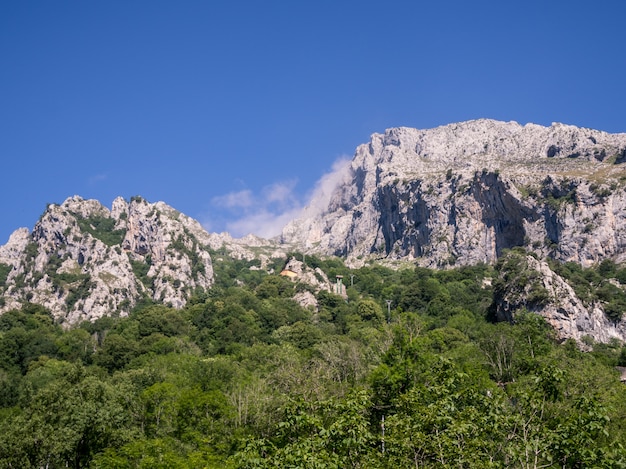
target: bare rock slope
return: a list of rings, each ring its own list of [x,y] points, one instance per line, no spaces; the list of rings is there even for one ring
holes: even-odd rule
[[[608,257],[618,261],[626,260],[626,164],[626,134],[613,134],[559,124],[548,127],[487,120],[477,120],[426,130],[395,128],[373,135],[369,143],[358,147],[349,169],[322,212],[293,221],[283,229],[281,241],[306,246],[309,251],[345,256],[355,265],[366,259],[408,259],[430,268],[495,261],[504,249],[523,245],[542,257],[549,256],[565,261],[574,261],[586,266]]]
[[[50,205],[30,233],[25,227],[14,232],[7,244],[0,247],[0,313],[28,301],[46,306],[58,320],[73,323],[112,314],[126,315],[138,301],[147,298],[181,308],[196,291],[209,289],[213,283],[213,262],[228,258],[260,259],[261,265],[292,250],[346,257],[348,264],[357,265],[370,261],[409,261],[421,266],[442,268],[479,263],[495,263],[507,250],[521,246],[531,255],[522,262],[528,283],[496,280],[500,286],[494,305],[499,320],[512,320],[518,310],[527,309],[543,315],[563,339],[571,338],[581,342],[587,336],[602,343],[615,339],[626,342],[626,324],[610,301],[579,298],[573,288],[544,261],[550,259],[588,267],[607,259],[620,263],[626,260],[626,134],[613,134],[559,124],[548,127],[484,120],[477,120],[425,130],[397,128],[373,135],[369,143],[359,147],[331,196],[325,193],[313,201],[300,218],[287,224],[278,241],[249,236],[235,240],[226,233],[209,235],[197,222],[161,202],[151,204],[137,196],[129,201],[117,198],[109,209],[96,201],[73,197],[58,205]],[[315,299],[301,298],[302,303],[313,304]],[[617,282],[614,286],[623,293],[624,287]],[[209,251],[218,255],[212,260]]]
[[[582,345],[588,343],[589,338],[596,342],[607,343],[613,340],[626,342],[626,321],[615,317],[615,310],[610,304],[620,297],[624,298],[624,287],[615,279],[602,280],[600,285],[587,285],[577,293],[575,288],[564,278],[551,269],[549,263],[516,249],[508,253],[498,261],[498,275],[494,282],[494,293],[493,312],[497,320],[513,322],[520,311],[528,311],[540,314],[553,329],[557,338],[563,340],[572,339]],[[606,284],[610,284],[614,291],[613,295],[606,295]],[[603,295],[587,294],[592,291],[598,292],[604,290]]]
[[[126,315],[139,299],[148,298],[181,308],[197,288],[207,289],[213,284],[213,268],[208,250],[209,236],[199,223],[161,202],[151,204],[137,196],[128,202],[121,198],[115,199],[110,210],[94,200],[85,200],[77,196],[67,199],[62,205],[50,204],[30,234],[24,227],[13,233],[8,243],[0,248],[0,264],[3,274],[0,285],[3,299],[1,311],[18,307],[25,301],[42,304],[49,309],[57,319],[73,323],[112,314]]]

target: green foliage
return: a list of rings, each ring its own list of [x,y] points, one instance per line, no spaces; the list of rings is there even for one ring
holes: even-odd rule
[[[74,214],[78,225],[81,230],[90,234],[101,241],[108,246],[113,246],[121,244],[125,235],[125,230],[115,230],[116,220],[112,218],[94,214],[87,218],[83,218],[78,214]]]
[[[0,421],[0,445],[2,457],[3,467],[65,467],[69,465],[76,467],[86,467],[94,455],[110,446],[114,446],[130,439],[136,434],[125,389],[108,383],[88,374],[79,368],[70,368],[52,377],[45,386],[31,390],[27,401],[22,404],[22,411],[8,416]]]
[[[168,337],[172,337],[178,335],[186,335],[189,331],[189,325],[187,321],[178,310],[162,306],[155,305],[141,310],[133,314],[132,318],[138,322],[138,333],[140,337],[145,337],[157,333],[163,334]]]
[[[624,287],[626,280],[626,269],[620,268],[613,262],[609,260],[605,260],[598,265],[584,270],[580,265],[571,262],[562,264],[553,261],[549,265],[555,272],[567,280],[579,298],[588,304],[598,301],[602,304],[605,314],[613,321],[619,321],[626,309],[626,292]]]
[[[110,448],[95,457],[91,467],[95,469],[163,469],[178,468],[182,469],[213,468],[225,467],[222,459],[206,452],[206,449],[196,450],[182,444],[176,438],[156,438],[154,439],[140,439],[129,443],[118,449]]]
[[[26,247],[24,251],[26,261],[27,265],[32,262],[34,261],[38,254],[38,246],[36,242],[29,242]]]
[[[183,236],[181,235],[175,240],[171,242],[170,246],[168,248],[176,251],[176,252],[184,254],[190,260],[192,277],[197,277],[198,274],[205,274],[205,267],[198,253],[199,246],[194,236],[185,229],[185,234],[187,239],[191,240],[191,247],[187,247],[183,240]]]
[[[91,289],[94,285],[89,276],[85,274],[79,276],[77,281],[67,286],[69,294],[66,300],[66,303],[68,310],[71,310],[78,301],[84,299],[88,297]]]
[[[361,467],[369,455],[376,440],[369,421],[369,397],[366,392],[356,390],[344,399],[332,400],[311,405],[301,401],[294,401],[286,410],[283,420],[278,423],[273,438],[252,441],[235,457],[237,467],[262,468],[281,468],[296,467],[329,468]]]
[[[407,461],[413,461],[419,467],[484,467],[485,462],[502,460],[503,443],[502,436],[495,429],[502,425],[506,411],[501,395],[495,388],[481,390],[472,376],[457,369],[449,362],[444,360],[437,363],[429,373],[430,379],[423,384],[417,384],[397,399],[397,411],[385,420],[387,457],[392,466],[399,467],[405,465]]]
[[[68,310],[71,310],[78,301],[88,297],[93,284],[88,274],[81,273],[80,268],[78,268],[74,271],[57,273],[62,264],[68,257],[66,256],[62,257],[53,255],[49,259],[45,269],[45,273],[50,278],[55,292],[60,295],[68,291],[66,302]]]
[[[12,268],[12,266],[2,263],[0,263],[0,288],[4,288],[6,285],[6,281],[10,272],[11,272]]]
[[[98,350],[94,356],[94,363],[106,369],[110,372],[121,369],[130,363],[132,359],[138,355],[138,343],[119,334],[111,333],[105,337],[102,347]]]
[[[134,274],[141,282],[147,289],[151,290],[153,287],[153,279],[148,276],[152,261],[151,260],[151,256],[146,256],[144,261],[138,260],[133,259],[129,257],[129,261]]]
[[[554,211],[559,211],[564,204],[572,204],[576,202],[577,194],[577,187],[575,182],[567,179],[561,180],[559,184],[549,178],[543,182],[543,186],[541,190],[541,193],[544,198],[546,205]]]
[[[593,351],[584,353],[570,343],[557,344],[551,329],[540,315],[520,309],[513,324],[487,322],[489,304],[506,288],[534,295],[528,306],[544,302],[538,280],[528,268],[524,251],[514,250],[493,269],[484,265],[440,271],[418,268],[392,270],[377,265],[350,270],[339,260],[307,256],[306,264],[353,281],[346,297],[323,291],[317,293],[318,307],[305,309],[292,300],[298,284],[258,269],[258,263],[232,260],[214,252],[214,267],[221,277],[210,291],[195,291],[184,308],[176,309],[147,300],[139,303],[127,317],[105,317],[62,330],[44,307],[32,304],[0,315],[0,467],[188,468],[318,467],[323,468],[453,467],[492,468],[525,467],[625,467],[626,413],[623,387],[612,367],[626,362],[623,344],[586,344]],[[606,262],[590,270],[567,264],[560,267],[591,300],[622,308],[619,278],[626,275],[620,266]],[[54,279],[64,288],[75,288],[89,279],[69,272]],[[138,278],[148,277],[149,259],[134,266]],[[63,259],[53,257],[48,269],[55,274]],[[493,289],[486,279],[497,277]]]
[[[60,332],[60,328],[54,324],[50,312],[38,305],[27,303],[19,310],[11,310],[0,315],[0,367],[10,373],[26,373],[31,363],[41,356],[54,356],[57,352],[55,338]]]
[[[294,284],[287,278],[277,275],[269,275],[264,277],[260,284],[256,287],[255,292],[256,296],[262,299],[267,298],[275,298],[280,297],[285,298],[289,298],[293,297],[295,290]]]
[[[255,260],[235,259],[228,257],[225,252],[215,251],[208,250],[212,258],[215,281],[214,289],[227,288],[236,286],[242,283],[252,288],[257,286],[267,274],[260,270],[252,269],[252,267],[259,268],[259,262]],[[278,267],[273,270],[280,270]]]
[[[622,317],[623,313],[626,309],[626,293],[623,288],[619,287],[608,281],[604,281],[596,290],[596,294],[599,300],[601,300],[604,304],[604,310],[606,315],[615,322],[618,322]]]
[[[356,306],[357,313],[362,320],[367,321],[372,321],[376,324],[381,324],[384,320],[383,312],[382,309],[378,303],[370,299],[363,299],[358,302]]]
[[[93,353],[96,343],[90,334],[84,329],[71,329],[61,335],[54,341],[57,348],[57,355],[64,360],[71,362],[81,362],[86,364],[90,364]]]

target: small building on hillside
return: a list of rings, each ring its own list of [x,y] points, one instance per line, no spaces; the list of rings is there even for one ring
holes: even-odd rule
[[[290,279],[294,279],[298,277],[298,275],[297,273],[293,271],[288,269],[285,269],[280,272],[280,275],[286,277]]]

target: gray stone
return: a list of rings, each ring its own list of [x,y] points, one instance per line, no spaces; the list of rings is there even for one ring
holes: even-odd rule
[[[70,324],[83,320],[93,320],[105,315],[113,314],[126,315],[143,295],[180,309],[197,288],[209,289],[213,282],[213,270],[208,248],[208,235],[198,222],[184,215],[161,202],[153,204],[137,197],[128,203],[121,198],[116,198],[110,211],[98,202],[73,196],[60,205],[50,204],[30,234],[26,228],[18,229],[4,246],[0,247],[0,262],[13,267],[7,279],[2,311],[18,307],[26,300],[46,306],[58,320]],[[120,230],[119,243],[104,242],[104,237],[93,224],[87,230],[84,223],[98,219],[113,220],[115,229]],[[142,265],[151,264],[144,282],[134,274],[132,262]]]

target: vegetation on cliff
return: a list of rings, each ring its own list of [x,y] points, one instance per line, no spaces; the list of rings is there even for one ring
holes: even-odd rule
[[[307,286],[248,267],[256,263],[224,259],[215,265],[217,280],[211,291],[199,291],[181,310],[147,301],[137,306],[128,318],[105,317],[62,330],[45,308],[31,303],[0,316],[0,467],[182,468],[229,467],[261,468],[514,467],[623,467],[626,463],[626,390],[615,367],[626,362],[626,355],[620,343],[588,344],[589,352],[582,352],[573,342],[557,343],[551,328],[535,313],[517,312],[514,324],[490,322],[489,315],[499,277],[524,277],[524,267],[504,261],[494,267],[483,265],[440,271],[418,268],[391,270],[377,265],[350,270],[339,260],[307,257],[307,263],[331,276],[342,275],[347,287],[345,297],[322,291],[316,295],[319,307],[306,309],[292,300],[293,294]],[[605,262],[593,270],[564,266],[578,289],[586,278],[590,294],[602,298],[607,278],[620,277],[624,271]]]

